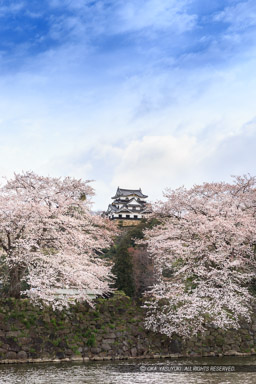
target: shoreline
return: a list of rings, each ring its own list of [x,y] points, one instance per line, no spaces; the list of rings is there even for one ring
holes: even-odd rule
[[[41,364],[48,363],[81,362],[104,361],[111,361],[136,360],[148,360],[165,359],[169,358],[170,359],[193,358],[222,357],[230,356],[245,357],[255,356],[256,353],[247,353],[237,352],[233,351],[232,353],[218,354],[212,354],[214,353],[206,354],[198,354],[194,355],[180,354],[156,355],[136,356],[135,357],[129,356],[108,356],[102,357],[96,356],[88,357],[74,356],[70,358],[64,358],[60,359],[54,358],[41,358],[17,359],[8,359],[0,360],[0,364]]]

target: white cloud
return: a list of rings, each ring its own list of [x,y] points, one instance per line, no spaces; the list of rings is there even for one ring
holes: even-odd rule
[[[159,192],[165,187],[174,183],[177,185],[183,181],[185,175],[187,179],[192,168],[197,166],[198,162],[201,161],[203,155],[202,148],[198,148],[196,138],[192,136],[187,136],[175,137],[170,135],[168,136],[145,136],[140,140],[132,141],[125,149],[122,153],[122,157],[115,169],[112,184],[118,185],[130,188],[142,186],[159,196]]]
[[[256,25],[256,4],[254,0],[249,0],[247,1],[241,1],[234,5],[226,7],[223,11],[220,12],[213,18],[217,21],[221,21],[229,23],[230,25],[229,29],[233,31],[242,31],[247,30],[251,27]]]
[[[19,2],[19,1],[12,4],[0,6],[0,17],[3,17],[7,15],[14,14],[18,13],[19,12],[25,8],[25,2]]]
[[[256,124],[254,120],[239,132],[226,134],[221,137],[215,136],[200,139],[192,135],[172,136],[174,135],[146,136],[139,140],[132,141],[127,145],[121,148],[117,146],[107,146],[103,152],[99,147],[97,168],[101,162],[104,171],[104,164],[110,161],[113,153],[115,163],[112,168],[112,173],[109,178],[96,182],[96,206],[102,209],[106,208],[112,195],[118,186],[125,188],[142,188],[143,192],[149,195],[149,200],[154,201],[162,198],[162,193],[167,187],[177,188],[183,185],[187,187],[205,182],[229,180],[232,175],[251,173],[255,174],[254,168],[256,133]]]
[[[83,36],[86,29],[90,35],[104,34],[105,36],[134,32],[145,32],[146,29],[148,38],[153,31],[170,30],[175,35],[194,29],[197,18],[195,14],[188,14],[187,9],[190,0],[129,0],[125,1],[121,0],[107,2],[97,1],[95,2],[79,0],[74,1],[64,0],[48,0],[50,7],[65,11],[67,10],[74,16],[69,21],[69,16],[65,15],[59,19],[57,15],[56,21],[56,25],[53,25],[54,30],[59,32],[70,32],[77,31],[77,35]],[[75,21],[76,25],[71,25]]]
[[[156,0],[141,1],[130,0],[125,2],[117,11],[117,14],[120,18],[121,23],[120,27],[123,31],[127,30],[136,31],[146,28],[161,29],[169,29],[173,30],[175,34],[190,30],[195,26],[196,19],[196,15],[189,15],[186,11],[187,0],[176,1],[174,0],[164,0],[160,1]]]

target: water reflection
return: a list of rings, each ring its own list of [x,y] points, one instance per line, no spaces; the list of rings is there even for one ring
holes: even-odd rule
[[[134,372],[122,372],[122,367],[127,365],[156,364],[184,364],[189,365],[193,364],[198,365],[206,364],[221,365],[225,364],[230,365],[256,365],[256,357],[226,357],[222,358],[179,359],[136,361],[104,362],[75,363],[43,364],[0,365],[0,384],[7,384],[68,384],[140,384],[171,384],[169,383],[185,384],[256,384],[256,373],[184,373]]]

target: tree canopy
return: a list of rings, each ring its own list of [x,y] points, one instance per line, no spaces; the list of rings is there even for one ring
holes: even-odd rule
[[[92,301],[89,293],[95,291],[104,294],[110,291],[109,285],[112,275],[109,267],[98,256],[101,250],[110,246],[116,227],[107,220],[93,214],[90,210],[91,198],[93,191],[88,181],[82,181],[67,177],[63,179],[39,176],[32,172],[20,174],[15,174],[14,178],[7,181],[5,185],[0,188],[0,226],[1,270],[1,278],[8,291],[8,295],[17,297],[24,293],[34,302],[42,301],[58,308],[69,305],[68,295],[55,293],[58,288],[77,289],[77,300],[86,300],[90,305]]]
[[[250,290],[250,285],[255,276],[256,258],[256,178],[248,176],[234,178],[234,183],[206,183],[202,185],[197,185],[190,189],[181,188],[176,190],[167,190],[165,194],[166,201],[158,203],[155,207],[155,214],[162,223],[146,232],[144,242],[154,260],[157,273],[158,283],[154,285],[150,292],[150,298],[147,302],[147,314],[146,323],[147,327],[170,336],[174,333],[187,337],[206,330],[209,325],[224,329],[231,328],[238,328],[241,319],[250,321],[251,304],[255,300]]]

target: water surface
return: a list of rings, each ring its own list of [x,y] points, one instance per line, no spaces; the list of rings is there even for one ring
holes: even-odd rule
[[[197,373],[143,372],[133,372],[134,368],[139,370],[141,366],[147,366],[162,365],[169,366],[170,364],[177,365],[179,364],[186,365],[256,365],[256,356],[253,357],[196,358],[192,359],[169,359],[147,360],[135,360],[112,362],[60,363],[25,364],[15,365],[0,365],[0,383],[3,384],[70,384],[136,384],[171,384],[169,383],[191,384],[256,384],[256,373],[249,372],[208,373],[203,372]],[[131,372],[125,372],[131,368]]]

